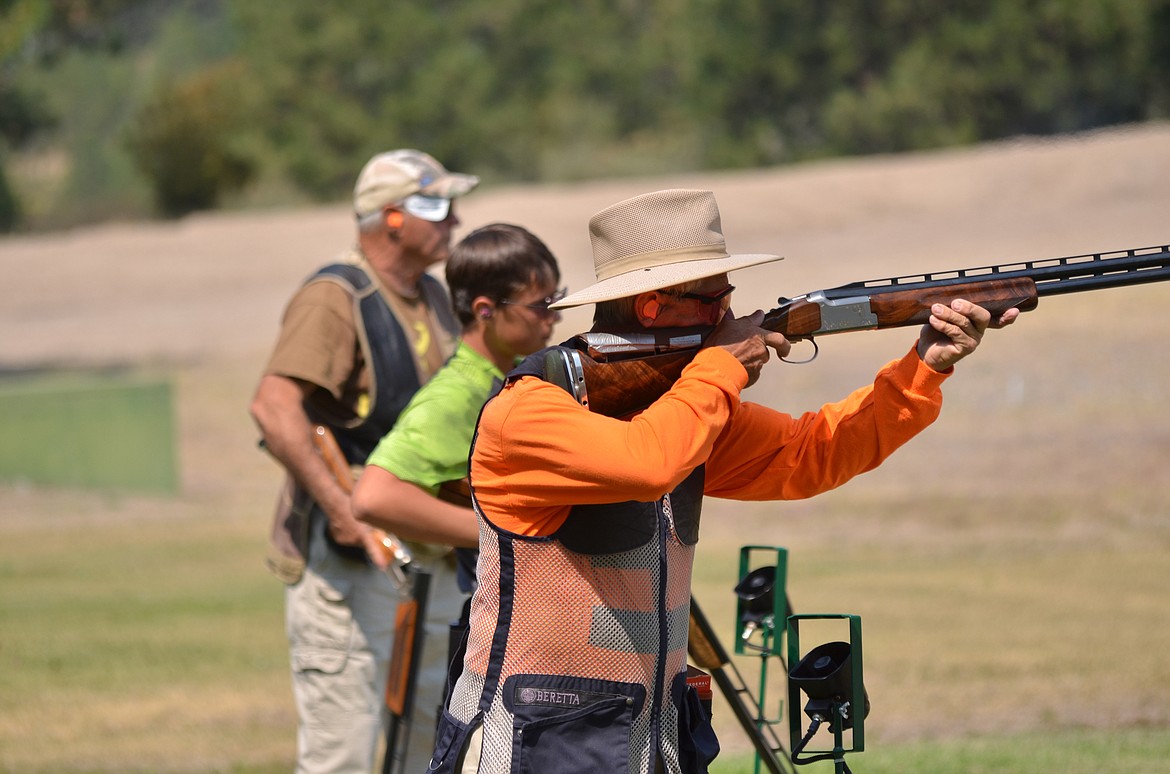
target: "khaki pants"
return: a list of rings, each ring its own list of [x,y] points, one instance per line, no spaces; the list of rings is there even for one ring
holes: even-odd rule
[[[399,603],[410,598],[410,587],[399,587],[387,574],[331,551],[323,538],[327,519],[317,511],[312,518],[309,559],[301,580],[286,588],[286,627],[289,639],[293,691],[298,714],[297,774],[370,774],[386,728],[385,691],[395,611]],[[427,563],[432,574],[424,645],[410,735],[399,735],[399,744],[406,744],[405,772],[425,771],[433,750],[435,725],[446,676],[449,622],[458,617],[464,596],[458,590],[453,569],[443,560]]]

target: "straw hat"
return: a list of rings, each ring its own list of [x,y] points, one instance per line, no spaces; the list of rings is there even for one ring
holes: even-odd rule
[[[711,191],[672,189],[641,195],[618,203],[597,213],[590,219],[590,232],[597,282],[564,298],[549,308],[559,309],[622,298],[781,259],[777,255],[761,254],[729,255],[722,235],[719,211]]]

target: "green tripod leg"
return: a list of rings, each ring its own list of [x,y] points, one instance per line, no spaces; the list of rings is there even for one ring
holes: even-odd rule
[[[769,726],[759,726],[753,713],[755,701],[737,669],[704,615],[696,600],[692,597],[691,601],[688,652],[695,665],[709,672],[756,751],[770,774],[793,774],[794,770],[780,741]]]

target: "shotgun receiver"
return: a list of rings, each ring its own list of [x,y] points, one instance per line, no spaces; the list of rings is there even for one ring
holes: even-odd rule
[[[778,307],[766,313],[760,327],[783,334],[789,341],[810,340],[829,334],[920,325],[929,319],[931,305],[962,298],[988,309],[994,319],[1012,307],[1026,312],[1037,307],[1039,297],[1170,280],[1170,245],[864,281],[778,300]],[[701,327],[681,329],[646,329],[636,332],[590,332],[571,338],[567,349],[551,349],[545,360],[546,378],[562,387],[593,412],[620,417],[642,410],[668,390],[714,328]]]

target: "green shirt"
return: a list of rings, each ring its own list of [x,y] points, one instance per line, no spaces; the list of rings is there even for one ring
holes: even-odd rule
[[[454,355],[414,396],[390,432],[383,437],[366,463],[383,468],[402,480],[415,484],[436,496],[440,483],[465,478],[468,473],[468,457],[477,418],[490,393],[494,379],[503,379],[503,375],[495,365],[461,341]]]

